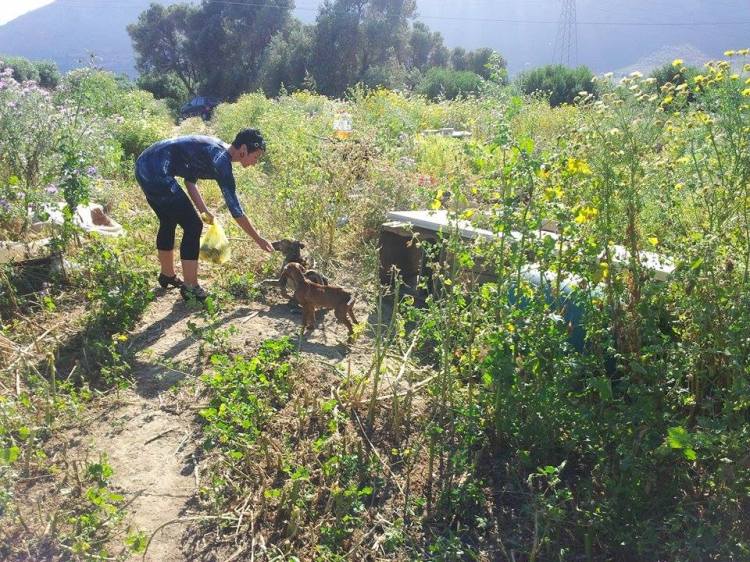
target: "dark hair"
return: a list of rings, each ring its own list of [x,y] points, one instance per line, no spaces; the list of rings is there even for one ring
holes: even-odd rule
[[[266,144],[260,132],[256,129],[247,128],[240,131],[236,136],[231,145],[238,150],[242,145],[246,146],[248,152],[253,152],[257,150],[266,150]]]

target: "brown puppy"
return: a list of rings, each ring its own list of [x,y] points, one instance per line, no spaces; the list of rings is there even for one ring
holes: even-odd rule
[[[305,244],[296,240],[283,239],[272,242],[272,245],[275,250],[284,254],[284,260],[281,273],[288,263],[299,263],[303,268],[305,277],[312,282],[324,285],[329,285],[329,280],[323,275],[313,269],[308,269],[308,261],[302,254]],[[286,298],[288,296],[287,289],[287,278],[280,282],[282,293]]]
[[[353,332],[353,327],[349,317],[357,324],[353,311],[354,299],[352,294],[341,287],[320,285],[311,281],[305,277],[303,267],[294,261],[285,266],[279,281],[280,284],[287,279],[291,280],[295,287],[294,298],[303,307],[303,329],[313,330],[315,320],[315,309],[320,308],[333,308],[337,319],[346,326],[351,340]]]

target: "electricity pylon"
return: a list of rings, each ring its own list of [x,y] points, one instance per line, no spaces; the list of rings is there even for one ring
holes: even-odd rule
[[[554,57],[555,61],[562,65],[573,66],[577,65],[578,49],[576,0],[562,0],[562,9],[554,49]]]

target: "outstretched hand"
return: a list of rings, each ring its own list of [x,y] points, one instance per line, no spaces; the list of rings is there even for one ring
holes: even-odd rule
[[[201,218],[204,223],[210,225],[214,224],[214,215],[209,211],[207,210],[201,214]]]
[[[274,249],[271,243],[267,240],[261,237],[259,237],[256,241],[256,242],[261,249],[267,252],[271,253],[275,250]]]

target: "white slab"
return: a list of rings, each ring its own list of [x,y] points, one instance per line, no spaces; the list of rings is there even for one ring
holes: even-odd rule
[[[419,211],[394,211],[387,213],[387,217],[391,223],[387,226],[407,228],[411,226],[435,232],[449,232],[457,228],[463,238],[473,240],[478,238],[490,240],[502,236],[485,229],[476,228],[468,221],[461,219],[450,218],[447,210],[421,210]],[[672,260],[667,257],[653,252],[641,251],[639,255],[642,266],[650,271],[656,280],[666,281],[674,271],[675,266]],[[630,258],[630,254],[624,246],[612,246],[612,253],[613,263],[619,266],[626,266]],[[553,232],[543,230],[531,235],[547,236],[557,239],[558,235]],[[511,231],[511,236],[516,240],[521,240],[521,233]]]

